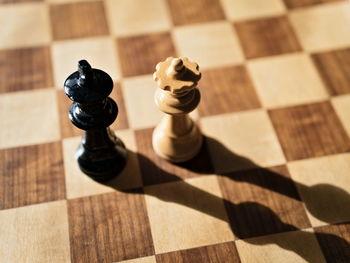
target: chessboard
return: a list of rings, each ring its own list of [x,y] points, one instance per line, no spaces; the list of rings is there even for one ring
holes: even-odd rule
[[[143,0],[0,0],[0,238],[0,262],[126,262],[130,263],[195,262],[317,262],[350,262],[350,1],[340,0]],[[64,80],[77,69],[77,61],[87,59],[94,68],[104,70],[112,76],[115,85],[111,97],[119,104],[119,115],[112,128],[128,147],[128,163],[122,174],[107,182],[99,184],[80,172],[74,156],[83,132],[73,126],[68,119],[69,100],[62,90]],[[171,56],[184,56],[199,64],[202,75],[199,85],[201,103],[191,115],[200,128],[205,138],[201,151],[193,160],[180,164],[172,164],[156,156],[151,145],[152,131],[164,115],[155,105],[153,96],[157,86],[152,77],[156,64]]]

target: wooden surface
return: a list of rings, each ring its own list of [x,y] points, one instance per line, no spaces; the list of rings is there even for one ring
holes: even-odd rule
[[[0,200],[0,262],[121,262],[130,263],[197,262],[287,263],[304,262],[350,262],[350,2],[343,0],[149,0],[145,1],[109,0],[76,1],[70,0],[0,0]],[[76,64],[81,58],[112,75],[116,87],[111,96],[118,102],[120,113],[112,127],[129,149],[129,161],[121,176],[105,183],[96,183],[80,172],[74,157],[82,133],[71,124],[67,116],[70,103],[62,91],[63,82],[76,68]],[[157,86],[152,77],[156,64],[170,56],[185,56],[200,64],[202,76],[199,86],[202,97],[201,103],[191,116],[204,134],[204,141],[200,153],[193,160],[177,165],[165,161],[156,155],[152,148],[152,132],[163,116],[153,98]]]

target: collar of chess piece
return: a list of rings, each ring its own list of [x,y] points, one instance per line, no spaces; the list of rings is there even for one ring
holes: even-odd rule
[[[158,88],[155,94],[155,101],[160,110],[166,113],[175,115],[180,114],[184,114],[184,112],[190,112],[197,107],[200,100],[200,93],[196,87],[201,77],[201,73],[199,71],[199,67],[197,63],[191,61],[187,58],[182,57],[178,58],[169,57],[164,61],[157,64],[156,71],[153,75],[154,80],[158,83]]]
[[[178,58],[169,57],[165,61],[158,63],[156,67],[156,71],[153,76],[155,81],[158,83],[158,87],[166,91],[169,91],[172,95],[177,96],[182,96],[194,89],[197,85],[201,77],[201,73],[199,71],[199,67],[197,63],[189,61],[189,59],[182,57]]]

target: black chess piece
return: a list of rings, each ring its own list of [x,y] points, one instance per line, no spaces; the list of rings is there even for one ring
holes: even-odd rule
[[[77,149],[76,156],[80,169],[86,174],[95,180],[100,181],[105,181],[119,174],[125,166],[127,161],[127,151],[123,143],[108,127],[115,121],[118,114],[118,107],[114,100],[108,97],[113,88],[113,82],[110,76],[102,70],[91,68],[90,64],[85,60],[78,61],[78,70],[70,75],[66,80],[64,84],[64,90],[66,94],[73,102],[69,110],[69,118],[74,125],[79,128],[85,130],[81,143]]]

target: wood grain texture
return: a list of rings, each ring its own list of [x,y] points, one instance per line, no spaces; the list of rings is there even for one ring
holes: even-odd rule
[[[150,74],[154,72],[156,64],[161,61],[170,56],[176,56],[176,54],[172,40],[170,35],[167,31],[167,33],[161,33],[129,37],[121,38],[117,39],[117,44],[121,66],[122,73],[124,77],[128,77],[138,75]]]
[[[207,22],[218,20],[224,20],[224,13],[220,4],[219,0],[194,0],[190,1],[182,0],[168,0],[168,2],[174,24],[177,25],[181,25],[194,23]]]
[[[128,119],[125,106],[125,102],[122,89],[121,88],[120,84],[119,82],[114,84],[114,87],[112,92],[109,96],[117,103],[119,112],[116,121],[109,127],[114,130],[125,129],[129,128]]]
[[[236,23],[235,26],[237,33],[241,41],[243,51],[247,59],[253,58],[276,55],[293,52],[300,51],[301,47],[291,26],[286,16],[279,16],[277,17],[267,18]]]
[[[102,1],[96,1],[92,2],[82,2],[50,5],[50,15],[53,40],[59,40],[75,38],[98,36],[108,34],[109,30],[106,18],[104,6]]]
[[[0,32],[1,38],[0,45],[0,49],[6,49],[30,47],[42,46],[45,45],[50,44],[51,39],[51,35],[48,10],[46,3],[44,2],[37,2],[13,4],[0,4],[0,24],[5,26],[0,26]]]
[[[313,227],[322,226],[329,224],[341,223],[350,221],[350,209],[344,209],[344,207],[350,207],[350,179],[349,175],[350,167],[350,153],[344,153],[342,154],[332,155],[324,157],[308,159],[288,163],[288,168],[294,181],[298,182],[297,187],[301,198],[308,212],[308,216]]]
[[[0,0],[0,248],[0,262],[120,262],[129,263],[182,262],[242,262],[247,263],[350,262],[349,214],[350,122],[350,72],[349,68],[350,28],[350,4],[348,0],[162,0],[140,1],[112,0]],[[74,155],[83,133],[74,127],[67,117],[70,102],[61,89],[64,79],[76,69],[76,62],[83,58],[108,73],[118,83],[111,95],[119,105],[119,115],[112,127],[129,150],[129,162],[122,175],[101,185],[80,172]],[[199,108],[193,115],[202,128],[206,143],[199,156],[185,164],[175,165],[155,156],[151,143],[152,128],[158,124],[163,114],[153,102],[156,84],[151,77],[156,64],[169,56],[186,56],[197,62],[204,71],[199,86],[202,96]],[[286,164],[293,182],[283,166],[271,173],[265,169]],[[56,153],[63,146],[63,158]],[[244,32],[236,34],[241,24]],[[144,186],[144,191],[130,191]]]
[[[315,54],[312,55],[312,58],[324,82],[327,89],[332,96],[350,93],[350,48],[346,48],[348,49],[344,49]]]
[[[284,0],[285,3],[288,8],[297,8],[314,5],[325,3],[336,2],[343,1],[347,1],[345,0]]]
[[[201,124],[203,132],[207,137],[207,143],[211,158],[215,169],[215,173],[227,173],[235,171],[248,169],[258,165],[262,167],[269,167],[284,164],[285,160],[282,150],[268,115],[264,109],[245,111],[233,114],[231,113],[201,118]]]
[[[255,262],[274,263],[281,263],[279,262],[288,263],[326,263],[315,236],[310,230],[302,230],[300,231],[292,231],[243,240],[239,240],[235,243],[242,262],[257,263]]]
[[[302,8],[288,13],[288,17],[303,48],[303,50],[310,52],[316,52],[333,50],[350,46],[350,7],[347,0],[336,3],[324,4],[308,8]]]
[[[59,111],[60,127],[61,136],[62,138],[66,138],[75,136],[82,135],[84,131],[79,129],[72,124],[69,118],[68,114],[69,108],[72,103],[72,101],[65,95],[63,90],[59,89],[61,90],[57,90],[57,102]]]
[[[188,57],[196,61],[202,69],[214,68],[240,64],[244,63],[244,57],[238,37],[232,27],[232,24],[227,21],[216,21],[218,22],[205,23],[179,27],[174,28],[172,36],[173,36],[175,45],[180,56]]]
[[[63,163],[61,144],[59,141],[54,143],[42,144],[33,146],[5,149],[0,151],[0,209],[5,209],[45,202],[64,199],[66,195],[65,190]]]
[[[44,2],[44,0],[0,0],[0,4],[11,4],[22,3],[37,2]]]
[[[285,166],[280,166],[268,169],[259,169],[243,171],[229,174],[222,175],[219,179],[219,183],[223,194],[223,198],[229,201],[225,203],[226,207],[234,234],[239,239],[247,238],[294,230],[297,228],[306,228],[311,226],[306,214],[306,212],[298,194],[295,186]]]
[[[163,184],[148,186],[144,188],[146,202],[156,254],[165,253],[180,250],[210,245],[235,240],[229,224],[221,194],[216,175],[208,176]]]
[[[249,62],[248,67],[257,92],[262,103],[265,108],[279,108],[287,106],[316,102],[330,98],[319,75],[308,54],[302,53],[293,53],[287,55],[270,57],[266,59],[259,59]]]
[[[221,2],[225,12],[227,19],[231,21],[241,21],[250,19],[254,19],[262,17],[268,17],[276,15],[285,13],[285,5],[282,0],[271,0],[267,1],[253,0],[222,0]]]
[[[28,262],[43,263],[47,262],[54,263],[70,262],[69,247],[69,237],[66,200],[44,203],[22,207],[14,209],[9,209],[0,211],[0,231],[1,235],[0,244],[0,254],[1,262],[11,263],[14,262]]]
[[[154,102],[154,97],[156,89],[156,83],[153,79],[152,75],[144,75],[142,76],[132,77],[124,79],[123,80],[121,85],[124,98],[126,111],[128,119],[129,127],[134,130],[139,129],[154,127],[160,122],[163,116],[163,112],[161,112]]]
[[[346,95],[342,96],[332,97],[331,103],[335,110],[344,127],[347,132],[347,133],[350,138],[350,121],[349,123],[350,117],[350,95]]]
[[[198,155],[191,160],[180,164],[173,164],[157,156],[152,147],[152,135],[153,129],[144,129],[135,131],[135,137],[139,156],[139,163],[144,185],[157,184],[198,176],[205,174],[209,174],[213,172],[213,168],[205,140]]]
[[[249,75],[245,67],[243,66],[236,66],[234,67],[227,67],[208,70],[203,72],[199,86],[201,93],[201,101],[198,108],[200,116],[207,116],[220,114],[237,111],[259,108],[261,105]]]
[[[72,41],[56,41],[52,46],[52,58],[54,73],[55,86],[62,89],[64,82],[68,76],[77,70],[77,62],[82,59],[84,59],[91,63],[93,68],[102,70],[109,74],[113,80],[119,80],[120,76],[114,39],[111,37],[105,36],[107,37],[96,37],[76,39]]]
[[[327,262],[334,263],[341,263],[350,262],[350,223],[342,223],[344,224],[339,224],[320,227],[315,229],[316,236]]]
[[[70,236],[71,258],[72,262],[112,262],[146,256],[153,255],[154,251],[148,218],[147,218],[144,198],[141,191],[134,191],[127,194],[121,193],[110,193],[77,199],[69,200],[68,203],[69,228]]]
[[[46,89],[38,89],[27,91],[15,92],[2,94],[0,97],[0,125],[3,129],[0,133],[0,148],[20,147],[23,146],[43,143],[56,141],[60,140],[59,116],[56,98],[56,91],[53,87]]]
[[[50,49],[47,45],[40,47],[19,49],[0,50],[0,93],[43,88],[48,88],[53,86],[53,80],[51,60]]]
[[[166,0],[129,1],[120,1],[108,0],[106,3],[106,9],[108,16],[109,23],[111,27],[112,34],[118,36],[127,36],[155,32],[160,32],[168,30],[171,28],[171,19],[168,10]]]
[[[271,110],[269,114],[287,160],[295,160],[316,157],[350,151],[350,141],[340,121],[330,103],[327,101],[324,102]]]
[[[214,244],[216,245],[207,246],[185,250],[178,251],[162,254],[156,255],[157,263],[181,263],[204,262],[219,263],[223,262],[228,263],[239,263],[241,262],[238,255],[236,247],[234,242],[226,242],[228,243]]]

